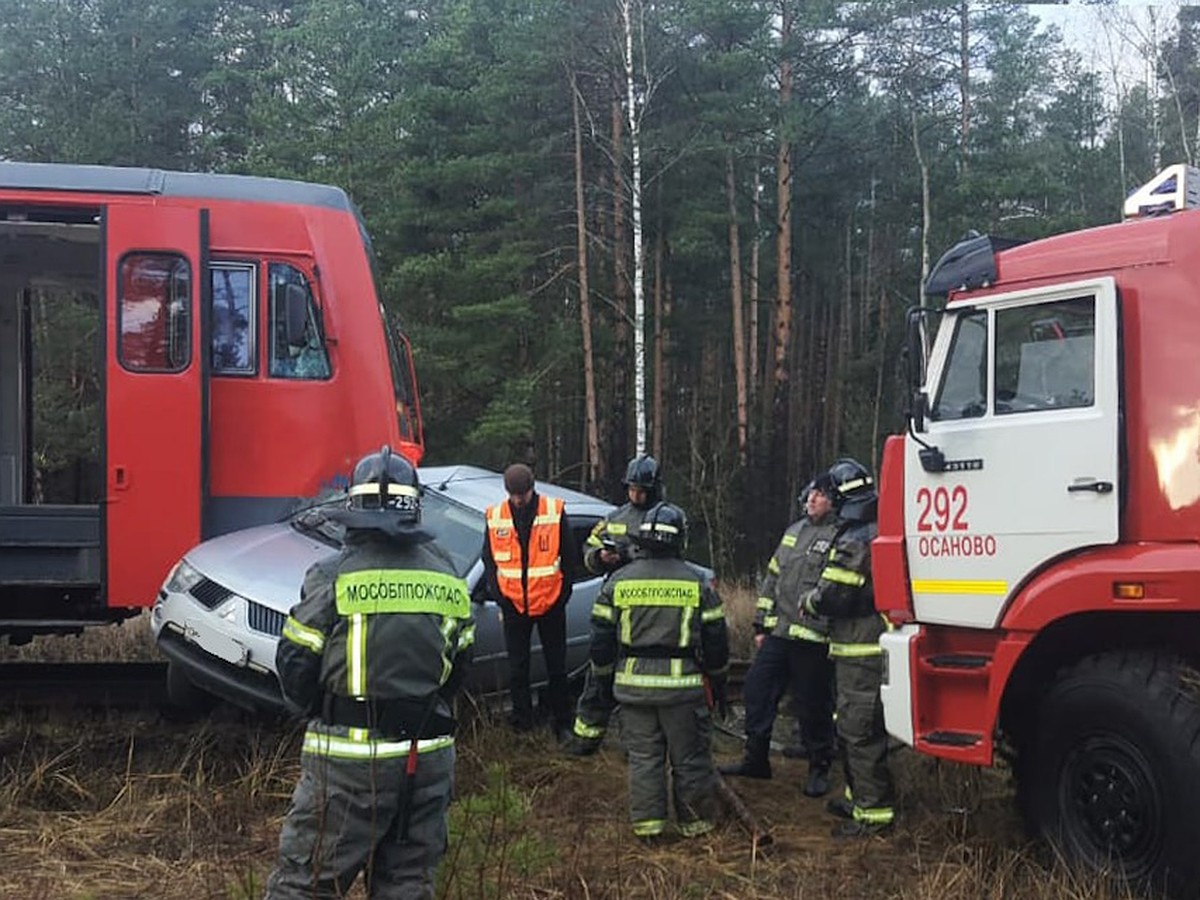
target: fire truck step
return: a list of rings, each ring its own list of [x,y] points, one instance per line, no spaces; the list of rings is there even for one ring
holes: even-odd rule
[[[977,654],[940,654],[928,657],[924,660],[930,668],[939,669],[982,669],[988,666],[993,658],[989,655]]]
[[[938,730],[919,736],[918,743],[922,743],[943,746],[968,747],[980,743],[984,737],[982,733],[945,730]]]

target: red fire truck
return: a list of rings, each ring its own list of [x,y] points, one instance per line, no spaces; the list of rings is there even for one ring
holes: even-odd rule
[[[1128,198],[1125,222],[1018,245],[974,235],[947,253],[930,275],[925,291],[949,296],[927,354],[927,309],[909,314],[910,401],[909,434],[888,439],[881,470],[880,533],[873,552],[877,607],[896,627],[881,640],[886,662],[883,700],[888,731],[921,752],[967,763],[990,765],[998,751],[1012,754],[1020,804],[1030,824],[1073,859],[1190,897],[1200,882],[1200,857],[1193,846],[1200,812],[1200,335],[1200,171],[1176,165]]]
[[[374,280],[372,250],[360,216],[341,189],[274,179],[137,169],[0,162],[0,633],[16,643],[38,633],[70,632],[92,623],[118,620],[152,604],[167,571],[191,546],[211,536],[276,519],[300,498],[344,484],[357,457],[387,442],[418,462],[422,448],[421,424],[409,344],[387,321]]]

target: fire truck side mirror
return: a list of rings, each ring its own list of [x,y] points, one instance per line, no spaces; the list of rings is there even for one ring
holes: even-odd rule
[[[926,361],[925,318],[928,311],[920,306],[908,309],[907,318],[906,341],[904,350],[906,379],[906,415],[914,432],[924,432],[928,413],[928,397],[924,389]]]

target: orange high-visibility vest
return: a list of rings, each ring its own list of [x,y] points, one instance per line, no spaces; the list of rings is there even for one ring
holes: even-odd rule
[[[497,582],[501,594],[519,610],[532,617],[540,616],[550,609],[559,596],[563,586],[560,539],[564,504],[562,500],[539,494],[538,505],[531,529],[527,562],[523,560],[522,549],[507,500],[489,507],[486,513],[489,544],[496,567]],[[523,567],[526,578],[522,584]]]

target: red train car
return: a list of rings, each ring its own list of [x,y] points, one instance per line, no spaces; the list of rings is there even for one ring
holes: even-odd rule
[[[118,620],[151,604],[170,566],[195,543],[218,534],[277,519],[300,499],[344,483],[356,458],[387,442],[418,462],[423,451],[420,414],[408,341],[387,322],[375,283],[370,242],[361,218],[344,192],[334,187],[264,178],[121,168],[0,162],[0,633],[17,642],[37,633],[70,632],[91,623]]]

